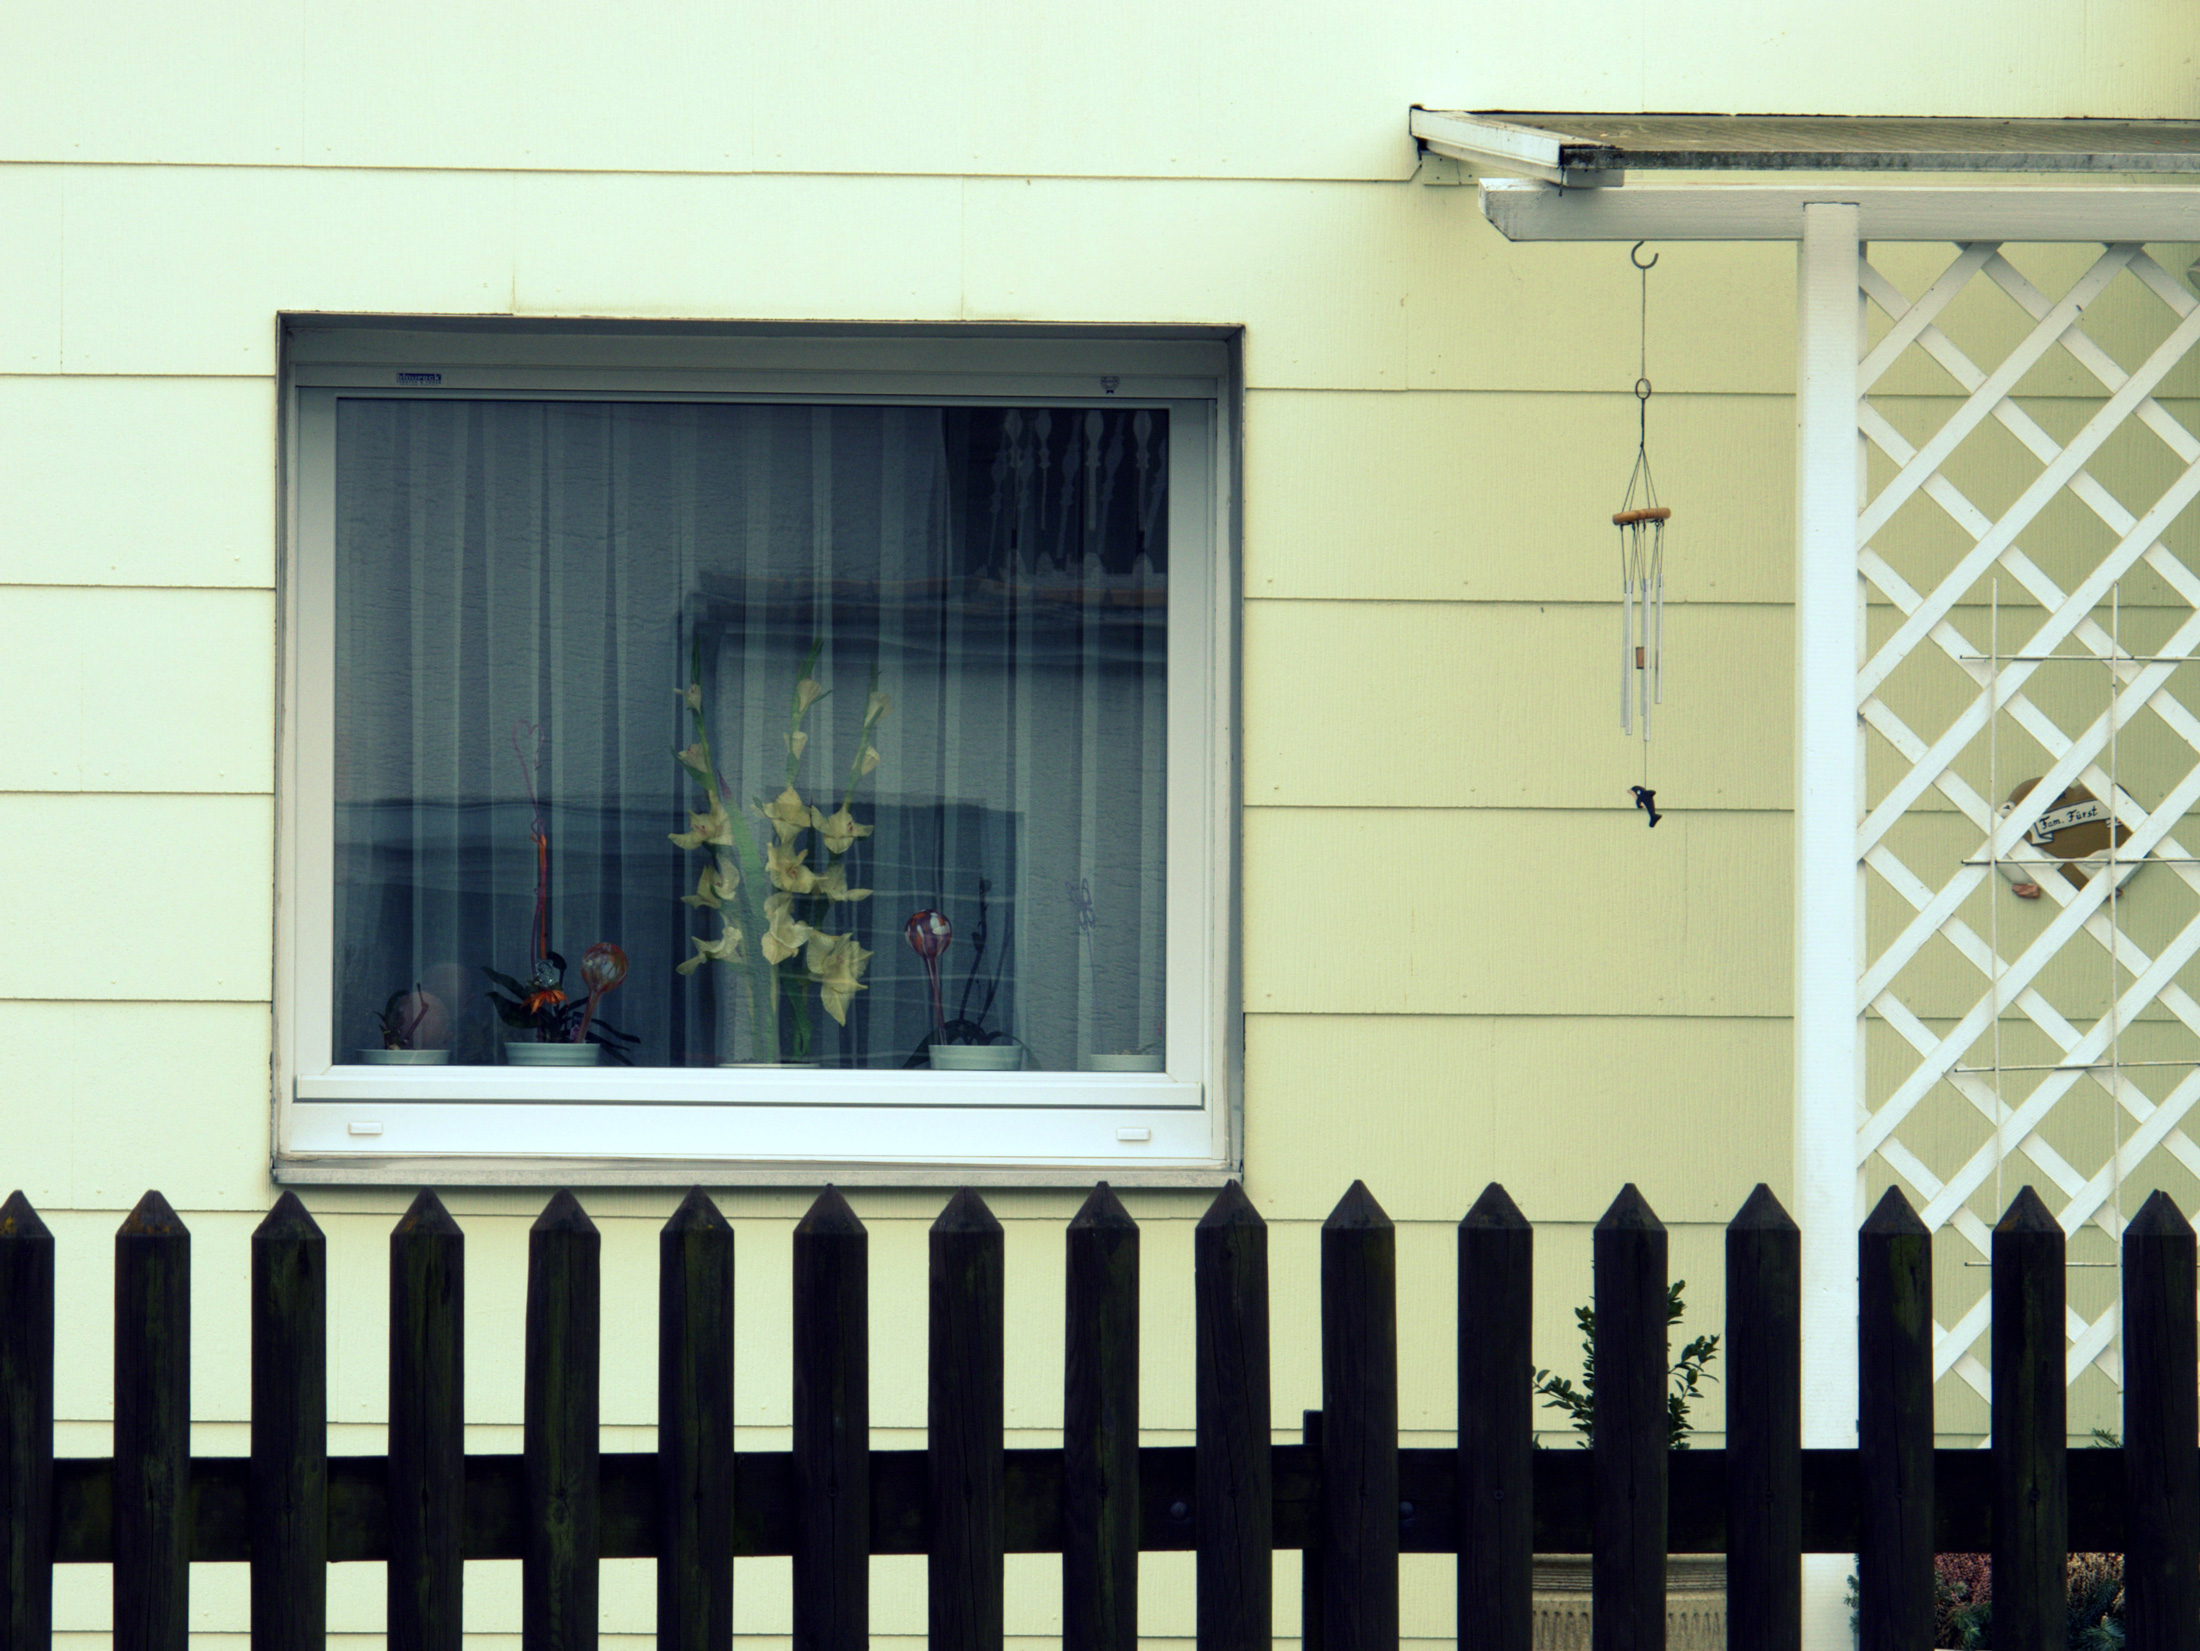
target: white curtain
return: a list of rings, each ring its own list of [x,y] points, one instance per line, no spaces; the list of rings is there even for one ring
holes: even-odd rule
[[[738,1056],[731,1023],[740,981],[724,964],[674,973],[716,920],[682,903],[704,861],[669,842],[701,795],[672,757],[691,737],[679,694],[699,649],[711,737],[730,795],[755,805],[785,784],[787,705],[807,654],[830,695],[811,712],[798,787],[830,812],[851,765],[872,681],[893,700],[852,813],[877,829],[849,857],[850,882],[875,893],[833,914],[874,955],[844,1030],[816,1012],[814,1055],[830,1064],[902,1066],[932,1027],[930,992],[901,926],[920,907],[946,912],[957,933],[943,960],[947,1010],[1024,1041],[1034,1066],[1074,1068],[1086,1054],[1160,1048],[1163,993],[1167,423],[1160,411],[349,398],[338,403],[335,1045],[343,1052],[378,1042],[373,1017],[391,993],[420,983],[448,1006],[454,1061],[501,1059],[484,967],[523,977],[531,961],[537,816],[550,840],[549,944],[575,966],[591,941],[618,943],[631,973],[602,1009],[645,1065],[711,1064]]]

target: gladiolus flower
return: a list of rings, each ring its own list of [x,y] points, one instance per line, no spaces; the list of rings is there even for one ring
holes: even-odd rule
[[[858,901],[869,898],[873,890],[866,888],[851,889],[847,884],[845,869],[836,865],[817,875],[814,891],[835,902]]]
[[[815,888],[817,874],[806,866],[807,850],[789,851],[780,843],[767,844],[767,869],[770,880],[775,888],[794,894],[808,894]]]
[[[772,822],[780,844],[789,843],[810,824],[811,811],[790,783],[775,800],[764,806],[762,812]]]
[[[729,847],[733,845],[732,819],[720,802],[705,814],[690,813],[690,830],[685,833],[668,834],[671,841],[684,850],[693,850],[705,847]]]
[[[702,693],[700,684],[696,683],[675,691],[680,698],[691,713],[700,713],[702,705]]]
[[[713,865],[705,867],[699,875],[695,892],[681,897],[683,902],[692,906],[719,909],[725,900],[730,899],[738,885],[739,877],[738,869],[732,862],[721,857]]]
[[[874,689],[869,694],[865,714],[865,721],[867,725],[875,724],[891,710],[891,699],[887,693]]]
[[[794,921],[787,912],[782,911],[760,938],[760,948],[767,962],[777,965],[797,955],[816,933],[806,925]]]
[[[880,755],[875,747],[866,746],[860,759],[859,768],[861,774],[868,775],[880,765]]]
[[[796,698],[797,714],[807,711],[826,691],[823,685],[813,678],[805,677],[796,684]]]
[[[809,736],[806,731],[796,730],[786,737],[787,746],[792,757],[799,759],[805,751]]]
[[[676,966],[676,972],[682,975],[689,975],[709,961],[736,963],[743,959],[743,938],[741,932],[728,923],[717,941],[706,941],[699,937],[691,937],[691,943],[695,948],[695,954]]]
[[[811,825],[820,832],[827,850],[834,855],[844,855],[856,840],[872,835],[874,828],[870,825],[857,823],[848,809],[844,807],[827,817],[813,808],[811,812]]]
[[[707,786],[711,781],[705,749],[701,742],[696,742],[675,753],[677,762],[698,782]]]
[[[860,946],[852,935],[813,935],[806,960],[811,977],[818,985],[823,1006],[836,1022],[845,1026],[848,1007],[855,993],[867,989],[860,979],[872,954]]]

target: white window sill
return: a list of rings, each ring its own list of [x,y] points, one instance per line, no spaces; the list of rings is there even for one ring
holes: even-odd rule
[[[1086,1185],[1103,1178],[1122,1185],[1219,1186],[1229,1169],[1214,1110],[1203,1106],[1201,1086],[1160,1075],[882,1073],[788,1069],[740,1072],[662,1070],[516,1071],[506,1068],[391,1070],[360,1066],[299,1078],[274,1176],[285,1184],[728,1185]]]

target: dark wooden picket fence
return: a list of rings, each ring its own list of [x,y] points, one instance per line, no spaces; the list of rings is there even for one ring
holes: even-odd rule
[[[866,1230],[837,1191],[823,1193],[794,1232],[792,1451],[734,1451],[732,1229],[698,1190],[660,1234],[659,1450],[599,1451],[600,1237],[571,1193],[556,1194],[530,1233],[523,1453],[468,1456],[463,1445],[463,1236],[433,1193],[422,1193],[392,1232],[387,1456],[330,1458],[326,1449],[326,1267],[323,1234],[287,1193],[252,1238],[251,1453],[193,1458],[188,1446],[190,1235],[158,1193],[143,1199],[116,1235],[113,1456],[53,1458],[54,1241],[20,1193],[0,1209],[0,1651],[48,1644],[53,1564],[112,1562],[117,1651],[182,1651],[191,1561],[249,1561],[253,1643],[266,1651],[320,1646],[329,1563],[386,1559],[392,1651],[458,1651],[464,1560],[522,1559],[524,1644],[547,1651],[595,1644],[599,1558],[655,1557],[660,1647],[715,1651],[730,1643],[733,1557],[791,1553],[798,1651],[855,1651],[867,1643],[869,1555],[927,1553],[931,1644],[943,1651],[993,1651],[1002,1644],[1004,1552],[1060,1552],[1066,1651],[1134,1651],[1139,1551],[1196,1551],[1198,1640],[1204,1651],[1270,1651],[1273,1552],[1304,1549],[1303,1639],[1323,1651],[1395,1647],[1401,1551],[1456,1553],[1461,1647],[1530,1651],[1532,1552],[1591,1552],[1596,1651],[1660,1651],[1668,1552],[1727,1554],[1729,1642],[1745,1651],[1797,1651],[1804,1551],[1859,1555],[1863,1651],[1917,1651],[1931,1643],[1934,1551],[1992,1551],[1995,1651],[2062,1651],[2064,1552],[2124,1551],[2130,1651],[2200,1648],[2200,1463],[2193,1228],[2158,1192],[2123,1237],[2125,1409],[2123,1449],[2066,1452],[2063,1232],[2027,1188],[1993,1234],[1992,1450],[1933,1449],[1930,1236],[1893,1192],[1860,1231],[1862,1412],[1856,1449],[1800,1449],[1799,1236],[1762,1186],[1727,1229],[1726,1450],[1666,1449],[1666,1230],[1630,1185],[1594,1230],[1597,1374],[1594,1449],[1534,1451],[1530,1408],[1532,1229],[1497,1186],[1459,1224],[1457,1448],[1398,1448],[1395,1256],[1392,1223],[1357,1182],[1321,1231],[1322,1406],[1299,1444],[1272,1443],[1267,1230],[1234,1182],[1195,1232],[1196,1442],[1191,1448],[1138,1444],[1139,1230],[1103,1185],[1068,1226],[1063,1447],[1003,1449],[1004,1235],[980,1198],[960,1192],[931,1229],[928,1445],[921,1451],[869,1447]]]

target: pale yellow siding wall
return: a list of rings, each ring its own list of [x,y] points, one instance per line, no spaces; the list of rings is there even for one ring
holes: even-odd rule
[[[12,692],[0,759],[0,1030],[15,1067],[0,1104],[0,1174],[45,1210],[60,1242],[62,1450],[106,1448],[111,1231],[142,1190],[163,1188],[194,1230],[199,1448],[244,1448],[246,1236],[268,1203],[278,311],[1244,324],[1246,1179],[1274,1231],[1278,1423],[1317,1403],[1316,1227],[1354,1174],[1400,1219],[1405,1426],[1432,1443],[1450,1427],[1452,1222],[1493,1176],[1542,1224],[1540,1358],[1574,1368],[1569,1306],[1587,1295],[1587,1224],[1629,1177],[1670,1221],[1701,1326],[1718,1323],[1717,1228],[1758,1178],[1788,1182],[1792,259],[1787,248],[1666,247],[1652,287],[1654,439],[1675,528],[1670,684],[1652,776],[1675,813],[1653,838],[1624,804],[1636,757],[1612,727],[1609,529],[1632,446],[1636,290],[1621,247],[1508,247],[1478,218],[1472,189],[1416,183],[1407,107],[1773,109],[1862,113],[2195,116],[2200,16],[2180,0],[1592,5],[1564,22],[1522,6],[697,4],[82,4],[0,9],[0,647]],[[469,1239],[470,1404],[478,1448],[516,1448],[524,1231],[540,1196],[452,1191]],[[317,1193],[332,1248],[336,1448],[379,1446],[385,1235],[405,1193]],[[922,1428],[924,1230],[936,1198],[879,1191],[855,1199],[873,1232],[874,1405],[884,1444]],[[1059,1419],[1060,1229],[1072,1197],[1010,1193],[992,1200],[1009,1227],[1011,1427],[1040,1443]],[[654,1234],[673,1197],[603,1191],[587,1200],[606,1233],[607,1446],[648,1446]],[[785,1439],[788,1232],[803,1195],[726,1193],[739,1233],[743,1443]],[[1146,1418],[1161,1441],[1190,1428],[1189,1235],[1201,1198],[1145,1193]],[[760,1647],[788,1632],[787,1566],[742,1563],[739,1626]],[[1189,1557],[1149,1560],[1144,1626],[1157,1641],[1190,1634]],[[874,1619],[885,1641],[923,1633],[922,1564],[880,1561]],[[1055,1631],[1053,1567],[1012,1559],[1012,1636]],[[1408,1562],[1407,1635],[1448,1635],[1449,1565]],[[486,1635],[517,1628],[516,1566],[470,1572],[469,1621]],[[210,1637],[245,1627],[241,1569],[199,1568],[197,1624]],[[351,1566],[332,1589],[340,1635],[379,1628],[380,1569]],[[72,1645],[101,1637],[106,1572],[75,1568],[60,1589]],[[606,1630],[647,1635],[648,1566],[610,1566]],[[1279,1563],[1279,1632],[1295,1632],[1295,1564]]]

